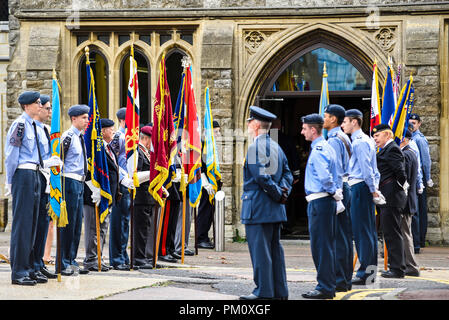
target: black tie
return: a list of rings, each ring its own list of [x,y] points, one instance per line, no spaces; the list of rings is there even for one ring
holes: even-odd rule
[[[83,151],[83,159],[84,171],[84,175],[87,176],[88,171],[87,167],[86,156],[86,151],[84,138],[82,133],[79,137],[80,139]]]
[[[48,130],[46,126],[44,126],[44,129],[46,136],[47,137],[50,150],[50,154],[51,152],[51,143],[50,136]]]
[[[32,125],[33,125],[35,135],[35,139],[37,146],[38,153],[39,159],[39,163],[42,168],[44,167],[44,166],[41,154],[39,142],[38,137],[36,125],[37,124],[33,121]]]

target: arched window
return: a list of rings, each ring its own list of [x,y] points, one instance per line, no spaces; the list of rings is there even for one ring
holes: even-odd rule
[[[139,92],[140,122],[145,125],[149,123],[151,118],[151,79],[150,75],[151,69],[147,58],[140,50],[134,49],[134,58],[137,64]],[[128,87],[130,75],[130,69],[129,62],[130,53],[127,53],[122,60],[120,70],[120,86],[121,90],[120,99],[120,107],[126,107],[127,101]]]
[[[271,91],[320,91],[321,87],[324,65],[326,62],[326,69],[328,76],[328,85],[329,91],[369,90],[371,85],[369,81],[350,62],[340,55],[326,48],[320,47],[294,58],[292,62],[283,70],[271,87]]]
[[[108,64],[104,55],[94,48],[91,48],[89,54],[89,58],[94,77],[95,85],[95,92],[97,103],[99,109],[100,117],[104,118],[108,117],[108,69]],[[79,103],[88,105],[88,89],[86,67],[86,56],[83,54],[80,61],[79,68]]]
[[[169,86],[172,105],[173,111],[174,112],[180,87],[182,76],[183,71],[182,62],[181,63],[182,58],[186,56],[184,52],[177,48],[168,53],[166,56],[166,61],[167,81]]]

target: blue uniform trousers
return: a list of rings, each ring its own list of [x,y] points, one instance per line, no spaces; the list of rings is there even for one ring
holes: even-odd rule
[[[317,285],[315,289],[325,294],[335,294],[336,282],[336,256],[335,252],[336,248],[336,201],[330,196],[310,201],[307,208],[310,241],[312,256],[317,272]]]
[[[353,254],[352,233],[352,229],[350,215],[350,204],[351,191],[349,186],[345,181],[343,184],[343,197],[344,195],[343,203],[346,210],[338,214],[336,218],[336,282],[338,287],[349,289],[351,288],[351,282],[353,271]]]
[[[365,182],[361,182],[351,186],[351,207],[350,211],[352,230],[360,266],[357,271],[356,276],[362,279],[365,279],[372,274],[376,275],[377,271],[377,251],[378,249],[375,211],[372,194]]]
[[[38,171],[27,169],[16,169],[12,179],[12,224],[10,246],[10,263],[12,272],[11,276],[12,280],[16,280],[28,276],[30,272],[34,272],[34,259],[33,250],[36,233],[39,212],[40,190],[40,180]]]
[[[411,226],[413,241],[414,250],[417,251],[419,251],[421,246],[420,245],[420,234],[419,215],[419,206],[418,209],[416,213],[412,216],[412,222]]]
[[[39,173],[40,181],[41,186],[40,187],[41,193],[39,207],[39,212],[37,224],[36,236],[33,250],[34,260],[34,269],[36,272],[41,270],[44,266],[43,258],[45,250],[45,247],[50,219],[50,217],[48,214],[47,206],[49,201],[49,194],[46,194],[45,191],[47,184],[46,179],[43,174]]]
[[[126,249],[127,247],[129,235],[130,207],[131,200],[129,190],[124,186],[120,184],[120,191],[122,194],[121,200],[112,207],[110,220],[109,249],[109,261],[111,266],[117,266],[121,264],[129,264],[129,257]]]
[[[263,223],[259,224],[245,224],[246,236],[247,241],[253,268],[253,277],[256,287],[253,291],[253,295],[266,298],[281,298],[288,297],[288,292],[284,254],[283,248],[280,242],[280,233],[281,223]]]
[[[75,261],[77,253],[80,240],[83,217],[83,201],[84,183],[70,178],[65,177],[65,198],[67,210],[68,223],[63,229],[62,227],[60,232],[61,250],[61,268],[63,270],[72,265],[77,266],[79,264]]]

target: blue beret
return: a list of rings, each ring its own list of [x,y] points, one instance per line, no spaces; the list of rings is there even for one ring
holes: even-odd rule
[[[88,114],[90,109],[87,105],[74,105],[69,108],[68,113],[69,117],[75,116],[79,116],[84,114]]]
[[[33,103],[37,101],[40,97],[40,93],[36,91],[25,91],[19,95],[18,100],[19,104],[24,105],[32,104]]]
[[[414,120],[421,121],[420,116],[418,114],[414,113],[413,112],[410,116],[409,120]]]
[[[110,127],[114,126],[114,121],[106,118],[101,118],[100,121],[101,127],[104,128]]]
[[[272,122],[275,118],[276,120],[276,116],[270,112],[263,109],[259,107],[255,106],[250,106],[250,117],[246,120],[249,121],[254,120],[254,119],[266,122]]]
[[[345,116],[345,110],[341,105],[335,104],[329,104],[325,109],[325,111],[324,112],[332,115],[337,117],[338,118],[336,119],[343,120]]]
[[[124,107],[122,108],[121,108],[117,111],[116,115],[119,120],[125,120],[126,114],[126,108]]]
[[[363,118],[363,115],[361,111],[357,109],[349,109],[351,110],[347,110],[345,114],[345,117],[359,117]]]
[[[215,120],[213,122],[213,128],[220,128],[220,127],[219,123]]]
[[[48,102],[50,101],[50,97],[49,95],[41,94],[40,97],[41,104],[44,105]]]
[[[322,116],[316,113],[312,114],[310,114],[302,117],[301,120],[303,123],[308,124],[323,124],[324,122],[324,120]]]
[[[391,132],[391,127],[389,125],[385,124],[378,124],[380,125],[376,125],[372,130],[371,135],[375,135],[373,134],[380,132],[387,130],[390,130]]]

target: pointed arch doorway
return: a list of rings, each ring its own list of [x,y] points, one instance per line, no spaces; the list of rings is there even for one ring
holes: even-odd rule
[[[300,175],[295,181],[287,207],[287,223],[283,225],[282,238],[287,239],[308,239],[307,203],[305,199],[304,184],[305,169],[310,149],[310,145],[301,134],[301,128],[300,117],[312,113],[318,113],[321,89],[323,68],[325,62],[328,76],[329,96],[330,103],[342,105],[346,110],[354,108],[361,110],[364,115],[364,124],[362,128],[366,133],[369,127],[372,66],[372,62],[357,49],[349,46],[326,33],[318,32],[308,36],[309,41],[303,41],[301,45],[291,46],[289,51],[284,50],[279,56],[284,57],[273,63],[265,70],[266,77],[255,97],[255,104],[260,106],[276,114],[279,121],[272,126],[278,130],[279,143],[286,153],[291,170]]]

